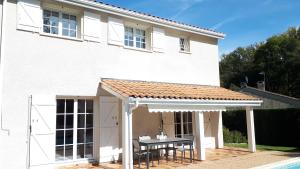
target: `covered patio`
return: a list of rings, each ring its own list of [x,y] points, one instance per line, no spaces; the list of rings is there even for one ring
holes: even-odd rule
[[[253,107],[260,106],[262,101],[255,97],[236,92],[219,87],[213,86],[208,86],[184,84],[152,82],[128,80],[108,79],[102,79],[101,84],[101,88],[118,98],[122,101],[122,168],[134,169],[133,148],[133,127],[132,125],[134,110],[140,107],[147,108],[149,113],[158,112],[164,114],[164,113],[185,112],[194,112],[194,117],[195,139],[196,151],[195,155],[196,159],[202,161],[208,159],[206,150],[204,133],[205,129],[204,120],[204,114],[213,112],[216,121],[214,127],[216,130],[215,143],[215,147],[219,149],[223,148],[222,112],[226,110],[229,107],[244,107],[246,111],[249,152],[255,152],[256,150],[255,141]]]
[[[250,154],[250,152],[245,149],[234,148],[230,147],[225,147],[221,149],[207,149],[206,154],[206,161],[216,161],[231,158],[243,156]],[[194,159],[192,165],[189,161],[189,157],[187,154],[187,157],[181,162],[180,160],[174,161],[173,159],[169,159],[169,161],[166,161],[166,159],[161,159],[159,166],[157,162],[158,161],[154,161],[154,166],[151,165],[151,169],[159,169],[157,168],[166,169],[179,167],[181,168],[189,166],[196,164],[201,164],[202,161]],[[120,160],[119,162],[113,163],[109,162],[105,163],[101,163],[97,165],[88,164],[84,164],[72,165],[60,167],[60,169],[90,169],[121,169],[122,167],[122,163]],[[142,161],[141,166],[141,168],[146,168],[146,166],[145,161]],[[134,169],[138,169],[137,161],[134,161]],[[180,158],[181,154],[178,154],[177,158]]]

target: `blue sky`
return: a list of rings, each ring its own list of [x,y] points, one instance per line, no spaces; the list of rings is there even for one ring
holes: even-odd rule
[[[223,32],[227,35],[224,40],[220,40],[220,47],[219,55],[233,51],[236,47],[249,45],[254,43],[263,41],[272,35],[283,32],[292,26],[300,26],[300,0],[103,0],[103,2],[116,5],[130,9],[148,13],[158,16],[171,19],[190,24],[196,25],[201,27],[213,29],[217,31]]]

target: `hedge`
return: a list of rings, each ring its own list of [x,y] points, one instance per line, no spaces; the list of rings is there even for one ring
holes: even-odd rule
[[[300,109],[277,109],[275,110],[254,110],[254,117],[255,129],[256,143],[259,144],[269,145],[276,146],[291,146],[300,147]],[[223,112],[223,125],[231,131],[238,131],[242,133],[242,135],[247,136],[247,128],[246,123],[245,110],[239,110],[233,111]]]

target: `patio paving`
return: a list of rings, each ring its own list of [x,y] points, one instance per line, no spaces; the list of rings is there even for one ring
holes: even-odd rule
[[[189,163],[189,157],[187,152],[186,155],[186,159],[183,160],[183,163],[181,163],[181,155],[182,154],[178,153],[177,161],[175,161],[170,157],[168,162],[164,158],[160,160],[160,164],[158,166],[157,160],[154,160],[154,166],[150,165],[150,169],[159,169],[157,168],[166,169],[174,168],[183,169],[195,169],[199,168],[208,169],[238,169],[249,168],[266,164],[300,156],[300,153],[290,153],[270,151],[259,151],[255,153],[251,153],[246,149],[226,147],[222,149],[207,149],[206,153],[207,161],[202,161],[194,160],[193,163]],[[60,167],[59,169],[121,169],[122,167],[121,163],[114,163],[116,164],[108,163],[101,163],[96,166],[89,164],[79,164],[77,165]],[[144,160],[141,164],[141,168],[146,168]],[[138,168],[138,164],[134,164],[134,168]]]

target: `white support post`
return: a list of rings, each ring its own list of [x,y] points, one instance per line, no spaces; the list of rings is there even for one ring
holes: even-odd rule
[[[123,101],[122,102],[122,168],[125,169],[129,169],[129,130],[128,132],[129,127],[128,118],[129,108],[129,104],[127,102]]]
[[[254,120],[253,109],[252,107],[246,107],[246,115],[247,127],[248,143],[248,147],[250,152],[256,152],[256,148],[255,135]]]
[[[196,117],[195,115],[196,131],[196,138],[197,154],[197,159],[200,160],[205,160],[205,145],[204,128],[204,117],[203,112],[195,112]]]
[[[216,143],[216,147],[219,149],[224,147],[223,136],[223,130],[222,115],[222,111],[218,111],[220,112],[217,112],[217,134]]]
[[[129,105],[128,120],[128,125],[129,137],[128,139],[129,145],[128,149],[129,153],[129,169],[133,169],[133,151],[132,132],[133,128],[132,130],[132,109]]]

